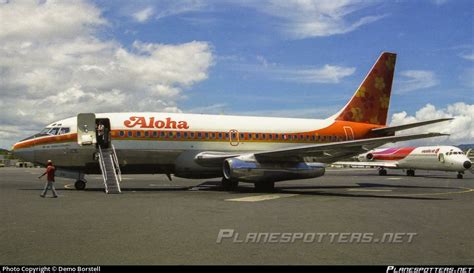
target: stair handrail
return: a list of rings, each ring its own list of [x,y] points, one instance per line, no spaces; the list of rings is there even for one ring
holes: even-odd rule
[[[121,169],[120,168],[118,159],[114,145],[112,143],[111,147],[112,145],[113,156],[112,156],[114,164],[115,163],[118,176],[120,182],[121,181],[122,181],[121,173]]]
[[[106,172],[104,160],[102,150],[99,144],[99,163],[102,175],[104,182],[104,184],[106,192],[108,192],[107,182],[107,172]]]

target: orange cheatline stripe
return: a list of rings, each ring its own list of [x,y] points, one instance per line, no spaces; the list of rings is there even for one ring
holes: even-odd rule
[[[235,132],[236,136],[230,139],[231,134],[227,131],[223,132],[209,131],[188,131],[154,130],[111,130],[112,139],[121,140],[137,140],[160,141],[193,141],[216,142],[246,142],[269,143],[322,143],[346,140],[346,134],[343,127],[348,126],[353,129],[355,139],[370,137],[370,130],[374,128],[379,128],[384,126],[376,126],[368,124],[342,121],[338,121],[325,128],[307,132],[283,133]],[[77,138],[77,133],[47,137],[29,140],[15,145],[15,149],[25,148],[40,145],[55,143],[74,142]],[[144,136],[147,131],[149,136]]]

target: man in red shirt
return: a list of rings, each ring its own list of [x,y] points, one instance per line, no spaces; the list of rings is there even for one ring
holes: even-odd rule
[[[51,160],[48,160],[47,167],[46,171],[39,177],[37,178],[39,179],[45,175],[47,175],[47,182],[44,189],[43,193],[40,196],[44,198],[45,197],[48,190],[49,189],[51,189],[53,194],[53,197],[56,198],[58,197],[57,193],[54,186],[55,168]]]

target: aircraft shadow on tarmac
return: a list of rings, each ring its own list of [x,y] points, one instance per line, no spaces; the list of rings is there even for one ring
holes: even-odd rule
[[[370,193],[359,193],[337,192],[320,191],[322,190],[367,189],[376,187],[379,188],[394,188],[429,189],[440,189],[449,190],[458,189],[460,188],[436,187],[411,186],[378,184],[366,183],[356,183],[360,187],[350,186],[297,186],[289,186],[275,187],[274,191],[264,193],[273,193],[294,194],[307,195],[330,196],[348,197],[367,198],[377,198],[400,199],[423,200],[452,200],[447,198],[412,196],[395,195],[396,193],[392,195],[386,195]],[[207,181],[192,188],[197,188],[202,191],[216,191],[229,192],[225,189],[220,185],[220,182],[212,181]],[[239,186],[238,188],[230,192],[240,194],[257,193],[252,186],[247,187],[243,186]]]
[[[392,177],[415,178],[437,179],[450,179],[457,180],[455,172],[450,172],[450,173],[455,175],[449,176],[451,175],[443,175],[431,173],[428,172],[421,175],[417,173],[414,177],[408,176],[404,173],[389,173],[385,176],[381,176],[376,172],[373,173],[366,173],[358,175],[356,174],[346,175],[349,176],[360,176],[379,177],[388,178]],[[344,175],[337,175],[340,176],[346,176]]]
[[[400,185],[373,183],[357,183],[358,187],[353,185],[341,186],[324,186],[312,185],[278,186],[278,183],[272,192],[260,192],[258,193],[289,194],[343,197],[370,198],[400,199],[423,200],[453,200],[449,198],[411,196],[406,193],[391,193],[390,195],[377,193],[373,192],[369,193],[363,193],[362,190],[369,190],[372,188],[387,189],[391,188],[402,189],[450,190],[458,190],[461,188],[451,187],[417,186],[411,185]],[[244,184],[236,189],[230,191],[225,189],[221,186],[220,181],[207,181],[194,186],[174,186],[152,187],[141,187],[137,188],[131,187],[122,187],[121,192],[156,192],[179,191],[206,191],[231,192],[234,194],[243,194],[256,193],[252,184]],[[84,190],[86,192],[104,192],[104,188],[100,187],[91,187]],[[57,191],[77,191],[73,188],[69,188],[57,187]],[[361,192],[354,193],[346,192],[338,192],[338,190],[361,190]],[[22,190],[40,190],[39,188],[33,189],[19,189]],[[421,194],[429,195],[429,193],[425,192]],[[327,190],[336,190],[332,192]]]

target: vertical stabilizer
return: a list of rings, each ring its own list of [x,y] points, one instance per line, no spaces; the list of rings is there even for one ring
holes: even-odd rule
[[[392,85],[396,59],[396,54],[392,53],[384,52],[378,59],[361,84],[349,102],[334,116],[336,120],[357,122],[381,125],[386,125]]]

